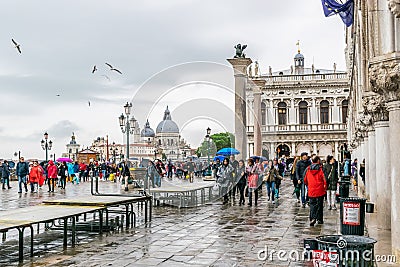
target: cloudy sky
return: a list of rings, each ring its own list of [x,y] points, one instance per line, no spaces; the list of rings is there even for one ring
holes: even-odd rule
[[[154,129],[162,118],[164,109],[168,104],[173,118],[181,128],[183,137],[196,148],[203,137],[208,126],[215,132],[233,130],[233,97],[231,90],[233,83],[232,71],[226,60],[234,55],[234,45],[238,43],[247,44],[246,55],[260,62],[261,72],[266,72],[270,64],[274,70],[289,68],[297,49],[295,45],[298,39],[308,67],[314,62],[316,68],[331,69],[335,61],[340,69],[345,70],[344,51],[344,26],[338,17],[324,18],[320,0],[239,1],[235,0],[163,0],[147,1],[125,0],[67,0],[15,0],[0,2],[0,22],[2,26],[0,33],[0,134],[0,158],[11,158],[13,153],[20,150],[25,157],[43,158],[44,154],[40,146],[43,133],[47,131],[54,144],[53,152],[58,156],[63,152],[72,132],[76,133],[78,142],[86,147],[98,136],[109,136],[110,141],[123,142],[117,119],[123,110],[124,102],[133,101],[134,114],[142,127],[147,117]],[[18,53],[11,43],[11,37],[21,44],[22,55]],[[122,75],[109,70],[104,63],[109,62],[121,71]],[[92,75],[93,65],[97,65],[98,71]]]

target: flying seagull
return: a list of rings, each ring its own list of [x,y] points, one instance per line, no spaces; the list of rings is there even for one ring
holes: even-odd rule
[[[14,44],[16,49],[17,49],[20,54],[22,53],[20,48],[20,44],[18,44],[13,38],[12,40],[13,44]]]
[[[111,79],[106,75],[104,74],[100,75],[104,77],[109,81],[111,81]]]
[[[60,94],[55,95],[58,97],[60,97]]]
[[[89,100],[88,102],[89,108],[91,104]]]
[[[92,71],[92,74],[96,72],[98,70],[95,64]]]
[[[111,71],[115,71],[119,73],[120,74],[122,74],[122,72],[115,68],[110,64],[108,63],[104,63],[108,66],[108,68],[109,66]]]

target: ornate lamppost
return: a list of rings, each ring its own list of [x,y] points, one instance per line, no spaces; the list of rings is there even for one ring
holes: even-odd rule
[[[135,128],[136,120],[132,115],[132,118],[130,118],[131,111],[132,107],[132,103],[127,102],[124,106],[124,109],[126,117],[122,113],[119,117],[119,121],[122,133],[126,133],[126,143],[127,141],[126,150],[126,154],[125,159],[128,160],[129,158],[129,142],[130,134],[133,134]]]
[[[45,149],[45,159],[47,163],[48,160],[48,151],[51,150],[53,142],[50,140],[48,140],[48,134],[46,131],[44,134],[44,141],[42,138],[41,142],[41,146],[44,151]]]
[[[212,130],[208,127],[206,130],[206,136],[205,136],[207,143],[207,163],[208,161],[207,170],[207,174],[209,173],[210,163],[210,143],[211,135],[210,137],[211,131]]]

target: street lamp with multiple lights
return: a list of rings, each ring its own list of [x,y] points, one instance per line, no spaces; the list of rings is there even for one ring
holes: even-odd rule
[[[119,121],[122,133],[126,133],[126,140],[127,144],[126,149],[126,155],[125,159],[128,160],[129,158],[129,140],[130,134],[133,134],[135,129],[136,120],[133,115],[131,119],[130,116],[132,107],[132,103],[127,102],[124,106],[124,109],[126,117],[122,113],[119,117]]]
[[[47,163],[48,160],[48,151],[51,150],[53,142],[50,140],[48,140],[48,134],[46,131],[44,135],[44,141],[42,138],[41,142],[41,146],[44,151],[45,149],[46,154],[45,159]]]

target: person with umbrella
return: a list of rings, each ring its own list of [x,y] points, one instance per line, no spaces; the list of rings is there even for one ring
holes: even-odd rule
[[[68,175],[68,168],[66,164],[66,161],[63,161],[60,165],[58,172],[58,174],[60,177],[60,185],[61,189],[65,189],[66,181],[66,179]]]
[[[225,158],[223,161],[222,165],[218,168],[217,175],[218,177],[217,182],[220,186],[221,190],[221,195],[223,195],[223,204],[227,204],[229,200],[228,195],[228,191],[233,179],[233,170],[232,166],[229,164],[229,159]]]

